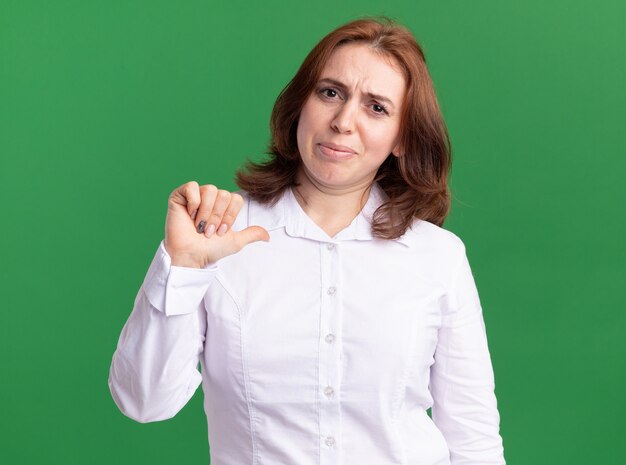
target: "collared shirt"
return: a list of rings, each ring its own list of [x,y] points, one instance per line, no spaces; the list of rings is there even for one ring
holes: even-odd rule
[[[233,227],[236,231],[251,225],[261,225],[270,233],[270,241],[253,243],[203,270],[173,266],[161,242],[135,301],[134,308],[123,329],[112,361],[109,383],[114,400],[124,414],[142,423],[172,418],[187,402],[202,383],[212,465],[505,465],[492,367],[480,302],[462,241],[454,234],[425,221],[417,220],[403,237],[385,241],[371,236],[371,215],[384,199],[384,192],[375,184],[362,211],[347,228],[331,238],[306,215],[289,189],[272,208],[247,199]]]

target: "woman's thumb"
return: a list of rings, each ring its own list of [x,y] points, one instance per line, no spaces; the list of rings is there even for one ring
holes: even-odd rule
[[[269,241],[270,237],[268,232],[262,227],[258,226],[251,226],[236,233],[237,243],[240,249],[251,243],[259,241]]]

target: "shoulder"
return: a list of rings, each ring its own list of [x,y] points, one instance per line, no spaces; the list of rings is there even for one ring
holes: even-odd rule
[[[243,198],[244,202],[242,207],[233,225],[233,230],[240,230],[252,225],[256,225],[261,226],[268,230],[274,229],[284,224],[284,205],[286,193],[283,193],[276,202],[269,204],[262,203],[254,199],[245,191],[240,190],[235,192]]]
[[[460,237],[451,231],[424,220],[415,219],[402,238],[409,246],[428,246],[443,250],[464,251],[465,247],[464,243]]]
[[[454,233],[446,229],[424,220],[415,219],[404,235],[397,239],[406,245],[416,259],[424,260],[448,270],[453,268],[461,262],[466,255],[465,245],[462,239]]]
[[[421,220],[414,220],[412,226],[408,229],[403,238],[409,246],[407,248],[411,256],[411,261],[416,264],[416,268],[420,271],[423,278],[439,285],[448,293],[460,288],[466,289],[466,295],[471,294],[471,290],[472,276],[467,257],[465,243],[457,234],[427,221]]]

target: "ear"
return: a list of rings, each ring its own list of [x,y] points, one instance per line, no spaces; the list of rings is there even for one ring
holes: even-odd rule
[[[400,157],[404,156],[404,149],[400,142],[393,148],[393,149],[391,153],[394,156],[399,158]]]

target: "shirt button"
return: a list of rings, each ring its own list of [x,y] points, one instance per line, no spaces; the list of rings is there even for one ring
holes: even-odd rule
[[[335,295],[337,290],[336,287],[332,286],[327,289],[327,294],[332,296]]]
[[[333,395],[334,393],[334,389],[332,387],[328,386],[324,389],[324,394],[328,397],[334,396]]]
[[[325,336],[325,340],[328,344],[332,344],[334,342],[335,338],[336,337],[332,334],[328,334]]]
[[[326,246],[327,250],[332,251],[335,249],[335,244],[331,243],[327,243]]]
[[[329,447],[331,447],[335,445],[335,440],[332,436],[328,436],[325,440],[325,444]]]

